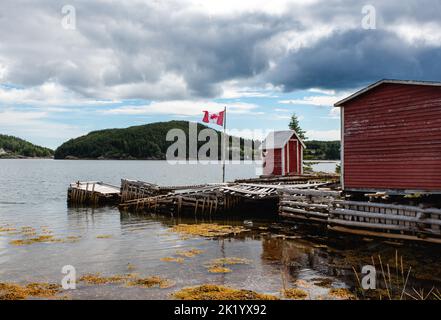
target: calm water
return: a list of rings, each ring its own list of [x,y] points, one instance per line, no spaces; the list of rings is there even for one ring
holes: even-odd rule
[[[32,227],[38,232],[51,231],[56,238],[65,239],[71,236],[80,237],[77,242],[47,243],[36,243],[22,246],[12,245],[11,241],[23,238],[23,234],[14,232],[0,232],[0,282],[60,282],[63,276],[61,270],[64,265],[74,265],[78,275],[100,272],[104,275],[114,275],[132,272],[144,276],[158,275],[173,281],[177,284],[169,289],[152,289],[130,288],[119,285],[107,285],[93,286],[79,284],[77,290],[66,292],[68,298],[103,299],[168,299],[171,293],[183,287],[207,283],[221,284],[277,295],[283,287],[298,287],[306,290],[313,299],[328,298],[329,289],[315,284],[318,278],[329,278],[335,288],[345,287],[353,289],[355,278],[351,266],[358,268],[371,261],[371,256],[381,254],[383,261],[393,260],[396,251],[403,256],[406,266],[412,265],[412,284],[425,286],[438,285],[441,278],[440,266],[441,258],[439,247],[418,246],[367,239],[350,239],[342,236],[329,238],[326,230],[317,228],[308,229],[303,226],[281,224],[272,211],[259,218],[249,218],[255,212],[244,212],[242,217],[208,221],[236,225],[244,225],[244,220],[254,221],[250,232],[224,239],[209,239],[198,237],[183,240],[181,236],[168,230],[173,225],[179,223],[200,223],[201,219],[173,219],[167,216],[137,215],[122,213],[116,208],[80,209],[68,208],[66,204],[66,191],[69,183],[78,180],[99,180],[119,185],[120,178],[132,178],[165,185],[219,182],[221,177],[220,166],[203,166],[191,165],[171,166],[159,161],[65,161],[43,160],[0,160],[0,227],[20,230],[24,227]],[[207,272],[206,264],[209,260],[223,257],[239,257],[249,259],[251,264],[231,266],[232,272],[225,274],[212,274]],[[227,168],[227,180],[256,176],[256,169],[251,165],[232,165]],[[192,258],[186,258],[183,264],[160,261],[161,258],[175,256],[177,250],[194,249],[200,249],[205,252]],[[111,236],[100,240],[99,235]]]
[[[336,168],[340,163],[340,161],[317,160],[316,160],[306,160],[305,162],[310,164],[313,171],[317,172],[334,173],[336,172]]]

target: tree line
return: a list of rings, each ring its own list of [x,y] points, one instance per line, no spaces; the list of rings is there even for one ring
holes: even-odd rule
[[[0,134],[0,157],[29,157],[53,157],[53,152],[51,149],[35,145],[22,139],[13,136],[5,135]]]
[[[120,129],[109,129],[91,132],[84,136],[67,141],[55,150],[55,159],[73,159],[77,158],[82,159],[128,159],[165,160],[167,151],[170,146],[175,141],[167,141],[166,138],[168,132],[173,129],[181,129],[185,134],[187,138],[187,147],[189,144],[189,121],[169,121],[167,122],[160,122]],[[241,159],[250,152],[245,152],[245,140],[241,138],[239,151]],[[221,155],[221,133],[216,130],[218,139],[218,155]],[[196,129],[197,133],[209,127],[202,124],[197,124]],[[208,141],[197,141],[197,150],[203,145]],[[188,148],[186,158],[189,159]]]
[[[307,147],[304,152],[304,160],[340,160],[340,151],[341,145],[340,141],[323,141],[311,140],[309,141],[306,135],[306,131],[301,128],[297,115],[294,113],[291,117],[289,125],[288,125],[290,130],[294,130],[298,135],[304,142]]]

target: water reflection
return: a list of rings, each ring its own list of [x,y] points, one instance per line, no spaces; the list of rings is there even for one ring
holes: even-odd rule
[[[148,215],[121,213],[120,218],[121,237],[126,237],[132,239],[133,235],[148,246],[141,248],[130,240],[126,239],[130,245],[125,247],[123,238],[119,240],[124,249],[118,259],[137,256],[138,260],[144,255],[149,257],[150,269],[160,268],[178,276],[178,287],[206,283],[214,283],[242,287],[246,284],[247,289],[276,294],[284,287],[306,286],[311,298],[321,298],[327,294],[328,287],[346,287],[354,291],[357,284],[353,269],[360,270],[363,265],[371,263],[372,256],[382,256],[384,261],[392,266],[392,261],[397,253],[403,255],[406,265],[412,265],[415,275],[408,283],[414,286],[428,286],[438,285],[441,274],[437,267],[441,259],[438,249],[436,255],[430,248],[400,243],[331,235],[330,238],[325,229],[288,226],[279,223],[276,218],[271,220],[254,219],[252,227],[247,226],[250,231],[223,239],[192,238],[183,240],[178,235],[168,232],[168,228],[178,223],[215,223],[233,225],[244,225],[244,217],[205,218],[171,217],[160,215]],[[236,256],[252,259],[252,265],[235,269],[231,274],[207,274],[204,264],[210,259],[229,256]],[[161,257],[174,254],[173,249],[201,247],[206,252],[199,257],[186,261],[184,265],[166,264],[160,262]],[[80,212],[83,218],[94,215],[92,224],[102,225],[104,221],[99,221],[100,214],[89,209]],[[315,285],[317,280],[329,279],[326,287]],[[429,264],[420,264],[423,259]],[[155,241],[150,239],[155,233]]]
[[[208,283],[213,283],[278,295],[282,288],[300,287],[307,291],[310,298],[316,299],[327,298],[330,287],[337,288],[346,287],[353,290],[356,284],[352,266],[358,270],[362,265],[370,263],[372,256],[382,255],[384,262],[391,265],[396,250],[404,257],[404,261],[416,271],[410,284],[427,286],[438,284],[441,276],[438,266],[441,259],[439,251],[407,244],[391,243],[375,240],[329,236],[325,229],[282,224],[276,219],[254,219],[250,222],[249,217],[188,218],[149,214],[134,214],[120,211],[115,207],[102,208],[68,208],[65,222],[55,220],[47,225],[58,236],[79,236],[81,240],[71,243],[41,243],[21,247],[11,246],[10,241],[18,236],[1,233],[0,238],[0,260],[1,270],[0,279],[17,282],[26,281],[46,281],[59,282],[61,267],[66,264],[74,264],[79,274],[96,273],[111,275],[135,272],[143,276],[158,275],[177,283],[172,289],[146,289],[121,287],[117,285],[93,286],[79,285],[79,289],[69,294],[74,298],[119,298],[168,299],[173,291],[183,287]],[[200,237],[184,238],[168,229],[173,225],[181,223],[213,223],[243,226],[247,218],[246,228],[250,230],[232,237],[212,239]],[[236,257],[249,259],[251,264],[231,266],[232,273],[210,274],[206,266],[210,259]],[[189,258],[185,258],[183,263],[164,262],[160,258],[176,256],[177,250],[188,250],[195,248],[202,250],[202,254]],[[3,216],[0,223],[7,222]],[[33,224],[37,229],[42,224]],[[17,228],[21,225],[14,221]]]
[[[0,281],[23,282],[60,282],[62,277],[61,268],[68,264],[75,266],[78,275],[100,272],[104,275],[115,275],[133,272],[143,276],[158,275],[176,282],[174,287],[167,289],[157,289],[129,288],[119,285],[88,286],[80,283],[77,290],[69,293],[70,298],[101,299],[168,299],[172,292],[183,287],[211,283],[222,284],[277,295],[283,287],[301,287],[308,291],[311,298],[324,298],[330,289],[322,284],[338,287],[355,288],[355,279],[352,267],[359,271],[363,265],[372,263],[371,257],[381,255],[384,263],[393,266],[396,253],[403,256],[406,269],[412,265],[411,285],[428,287],[441,284],[441,251],[439,246],[422,245],[356,238],[335,234],[328,234],[327,228],[310,228],[299,225],[290,225],[279,222],[274,207],[255,207],[225,216],[177,217],[121,212],[115,207],[89,208],[66,208],[66,187],[71,181],[91,179],[117,183],[122,176],[147,180],[165,185],[173,182],[175,177],[180,176],[180,183],[198,183],[215,181],[208,168],[191,168],[191,176],[202,180],[188,182],[176,168],[171,169],[158,162],[30,161],[2,161],[0,191],[0,227],[6,225],[17,230],[13,232],[0,232]],[[213,239],[200,237],[183,238],[180,234],[168,231],[171,226],[181,223],[198,223],[202,222],[242,226],[250,231],[231,237]],[[34,228],[39,234],[48,229],[58,239],[65,239],[70,236],[79,237],[78,241],[39,243],[19,246],[11,244],[11,241],[24,238],[22,227]],[[232,265],[230,273],[219,274],[209,273],[206,266],[211,259],[237,257],[251,260],[250,264]],[[189,250],[193,249],[203,250],[202,254],[186,259],[181,263],[162,261],[163,257],[176,257],[177,250]],[[250,177],[254,170],[250,167],[248,173],[241,167],[228,169],[233,178]]]

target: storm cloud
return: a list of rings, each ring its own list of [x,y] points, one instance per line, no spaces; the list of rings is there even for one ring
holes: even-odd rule
[[[361,25],[363,1],[302,1],[294,3],[285,0],[277,11],[257,7],[244,10],[223,11],[219,15],[206,10],[193,1],[68,1],[76,10],[76,30],[64,30],[61,25],[63,3],[59,1],[2,1],[0,13],[0,83],[10,83],[18,86],[33,87],[54,83],[80,96],[99,99],[126,99],[137,98],[161,100],[174,100],[194,98],[215,98],[221,96],[227,83],[234,81],[239,86],[265,87],[271,85],[286,91],[309,88],[323,88],[332,89],[353,88],[383,78],[409,78],[439,81],[441,52],[440,1],[371,1],[377,12],[377,30],[362,30]]]
[[[301,49],[295,52],[289,53],[280,60],[276,68],[269,73],[268,78],[272,83],[283,86],[286,92],[298,89],[319,88],[330,89],[347,89],[362,86],[384,78],[393,79],[431,80],[441,80],[441,52],[440,47],[432,46],[421,46],[408,43],[399,38],[396,34],[387,31],[377,30],[352,30],[343,32],[336,32],[311,47]]]

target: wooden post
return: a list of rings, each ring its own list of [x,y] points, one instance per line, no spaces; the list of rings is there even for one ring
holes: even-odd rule
[[[222,182],[225,183],[225,159],[228,155],[229,158],[229,154],[228,150],[229,150],[228,146],[229,142],[226,135],[226,123],[227,119],[226,110],[227,110],[225,105],[224,110],[224,117],[223,121],[224,127],[224,138],[223,136],[224,144],[224,152],[222,170]]]

